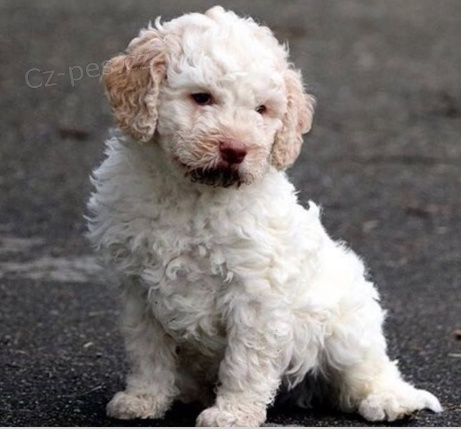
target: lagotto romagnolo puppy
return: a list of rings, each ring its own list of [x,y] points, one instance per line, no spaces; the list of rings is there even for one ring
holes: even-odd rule
[[[117,393],[106,407],[109,416],[120,419],[161,418],[176,399],[186,401],[202,400],[207,407],[197,418],[198,426],[259,426],[266,420],[266,409],[279,391],[292,391],[291,398],[303,404],[322,390],[318,383],[328,385],[329,396],[342,411],[357,412],[370,421],[398,419],[424,408],[438,412],[442,409],[436,397],[403,381],[395,362],[389,360],[382,328],[384,315],[374,286],[367,277],[363,263],[349,248],[331,240],[320,223],[318,208],[311,202],[306,210],[298,203],[295,190],[283,171],[294,162],[312,122],[314,99],[304,91],[300,73],[288,62],[286,46],[279,44],[269,29],[216,6],[204,14],[194,13],[144,29],[128,46],[126,52],[111,59],[104,68],[103,81],[119,130],[107,143],[106,159],[93,175],[95,190],[89,202],[89,238],[109,263],[123,290],[123,330],[131,366],[124,391]],[[317,379],[314,384],[307,384],[308,377]]]

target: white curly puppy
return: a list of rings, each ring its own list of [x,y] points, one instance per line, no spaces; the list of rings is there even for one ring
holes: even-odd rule
[[[357,411],[369,421],[398,419],[423,408],[442,410],[436,397],[403,381],[395,362],[389,361],[382,329],[384,314],[378,303],[378,293],[367,277],[362,261],[341,243],[332,242],[320,223],[317,206],[301,207],[284,170],[294,162],[300,150],[303,134],[310,130],[313,112],[313,98],[304,92],[299,72],[287,62],[287,49],[276,41],[269,29],[215,6],[204,14],[188,14],[144,30],[128,45],[127,52],[108,61],[103,78],[120,132],[107,143],[107,158],[94,173],[95,191],[90,200],[89,237],[103,254],[122,283],[124,309],[123,326],[131,367],[125,391],[117,393],[108,405],[108,416],[122,419],[162,417],[175,399],[212,401],[196,420],[198,426],[258,426],[265,422],[266,410],[279,389],[288,390],[304,383],[308,374],[328,384],[341,411]],[[294,388],[298,402],[304,402],[316,392]]]

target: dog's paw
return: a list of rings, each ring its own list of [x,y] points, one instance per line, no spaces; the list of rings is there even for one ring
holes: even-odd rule
[[[155,419],[162,418],[170,406],[170,401],[163,397],[145,393],[126,392],[122,391],[115,394],[111,401],[108,404],[106,410],[107,416],[113,418],[122,420],[143,419]]]
[[[428,409],[434,412],[441,412],[442,408],[437,398],[429,392],[423,390],[419,390],[408,384],[404,383],[394,387],[376,391],[370,394],[360,403],[358,411],[367,421],[393,421],[401,419],[423,409]]]
[[[196,422],[196,426],[205,427],[260,427],[264,422],[266,417],[265,412],[248,413],[238,409],[235,409],[231,411],[221,409],[216,406],[213,406],[203,411],[198,417]]]

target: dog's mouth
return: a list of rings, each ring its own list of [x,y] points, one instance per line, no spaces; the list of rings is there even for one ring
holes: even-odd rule
[[[186,176],[190,178],[192,182],[199,183],[214,187],[220,187],[227,188],[232,186],[239,187],[243,182],[238,169],[230,168],[209,168],[205,169],[201,168],[195,168],[193,169],[186,169]]]
[[[243,183],[248,183],[248,178],[244,173],[243,175],[239,165],[232,165],[224,162],[214,163],[205,167],[192,166],[182,161],[177,156],[174,159],[175,164],[184,172],[184,176],[188,178],[191,182],[206,185],[212,187],[219,188],[240,187]]]

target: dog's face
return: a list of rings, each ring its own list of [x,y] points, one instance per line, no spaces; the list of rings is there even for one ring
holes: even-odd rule
[[[289,68],[286,51],[276,40],[267,28],[258,26],[251,20],[241,18],[216,6],[205,14],[191,14],[143,31],[128,47],[126,55],[121,55],[108,62],[103,74],[103,80],[119,126],[137,140],[161,145],[172,165],[191,180],[210,185],[224,187],[250,183],[262,177],[271,164],[280,169],[284,169],[293,163],[299,153],[302,142],[302,135],[310,129],[313,111],[313,98],[304,92],[299,73]]]

